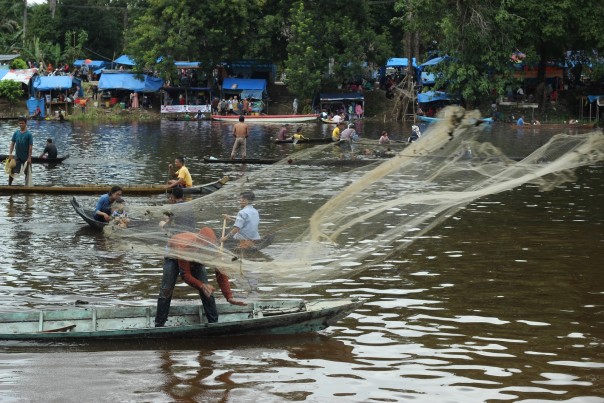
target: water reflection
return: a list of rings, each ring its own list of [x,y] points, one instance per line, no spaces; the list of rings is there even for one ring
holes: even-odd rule
[[[0,342],[0,388],[5,401],[83,400],[101,395],[101,400],[170,401],[178,400],[267,401],[442,401],[532,400],[601,401],[603,344],[601,319],[604,257],[600,251],[604,239],[603,166],[591,166],[578,171],[576,180],[544,194],[531,185],[474,201],[425,236],[405,239],[412,246],[384,260],[384,255],[374,256],[379,263],[352,277],[344,259],[340,277],[309,288],[307,283],[299,288],[299,296],[362,296],[370,299],[361,309],[322,334],[285,337],[228,337],[207,340],[139,341],[132,343],[63,343],[47,344]],[[122,249],[72,216],[68,195],[0,195],[0,230],[3,246],[0,252],[0,309],[5,311],[44,307],[74,306],[77,299],[104,306],[119,304],[154,304],[161,273],[161,257]],[[38,151],[49,136],[71,157],[55,167],[34,166],[35,184],[94,183],[165,183],[166,165],[177,154],[184,153],[196,183],[208,182],[227,173],[238,177],[261,168],[252,165],[236,166],[203,163],[203,155],[226,156],[232,147],[229,125],[207,122],[165,122],[155,124],[97,126],[43,123],[32,124]],[[330,196],[328,168],[308,165],[291,176],[277,174],[261,188],[264,199],[270,200],[266,220],[276,220],[283,194],[307,186],[316,178],[323,178],[325,187],[308,194],[309,198]],[[495,127],[483,135],[512,156],[522,156],[547,141],[549,134],[542,131],[517,133],[512,127]],[[279,126],[254,126],[251,151],[258,157],[288,156],[300,149],[272,144]],[[394,135],[405,133],[405,126],[365,122],[359,129],[366,138],[385,129]],[[275,246],[282,249],[304,229],[304,223],[294,223]],[[318,137],[332,134],[327,124],[304,127]],[[149,198],[129,197],[129,203],[164,203],[163,195]],[[176,300],[191,299],[195,294],[185,286],[178,286]],[[291,209],[284,216],[295,221],[298,211]],[[0,146],[8,150],[7,136],[2,137]],[[392,184],[404,187],[407,177]],[[296,201],[295,208],[304,208],[304,201]],[[1,123],[7,133],[13,125]],[[96,197],[82,198],[91,204]]]

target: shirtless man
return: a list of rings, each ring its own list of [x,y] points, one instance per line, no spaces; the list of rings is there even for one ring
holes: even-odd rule
[[[235,138],[235,142],[233,146],[230,158],[234,159],[236,155],[239,148],[241,148],[241,156],[242,160],[246,160],[246,140],[249,134],[249,129],[248,125],[244,121],[244,117],[242,114],[239,118],[239,122],[234,125],[233,131],[233,135]]]

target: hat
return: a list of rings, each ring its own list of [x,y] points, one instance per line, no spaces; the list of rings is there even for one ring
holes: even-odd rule
[[[348,126],[348,128],[353,128],[355,125],[352,123],[351,122]]]

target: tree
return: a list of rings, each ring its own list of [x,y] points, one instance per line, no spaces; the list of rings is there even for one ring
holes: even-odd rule
[[[0,97],[6,98],[9,102],[11,110],[14,104],[23,96],[24,92],[21,83],[16,81],[8,80],[2,80],[0,83]]]

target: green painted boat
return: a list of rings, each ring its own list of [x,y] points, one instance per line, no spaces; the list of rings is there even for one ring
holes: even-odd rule
[[[201,305],[172,305],[168,321],[164,327],[154,328],[155,307],[145,306],[72,308],[59,310],[46,310],[19,312],[0,312],[0,340],[30,340],[53,341],[78,340],[117,340],[213,337],[227,335],[245,335],[290,334],[320,331],[338,322],[363,304],[365,300],[354,298],[341,299],[295,300],[267,300],[255,301],[243,306],[232,305],[227,303],[217,304],[220,320],[216,323],[208,323]]]

